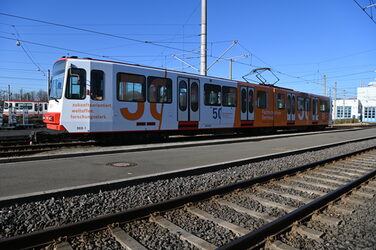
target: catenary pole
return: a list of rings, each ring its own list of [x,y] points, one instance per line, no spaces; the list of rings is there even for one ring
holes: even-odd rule
[[[49,81],[51,80],[50,76],[51,78],[50,74],[50,70],[48,70],[47,73],[47,96],[49,101],[49,94],[50,96],[49,90],[50,92],[50,86],[51,82]]]
[[[200,74],[206,76],[207,74],[207,0],[201,0],[201,45],[200,64]]]
[[[337,119],[337,82],[335,82],[334,85],[334,106],[333,104],[334,108],[333,106],[334,112],[333,112],[334,114],[334,119]]]

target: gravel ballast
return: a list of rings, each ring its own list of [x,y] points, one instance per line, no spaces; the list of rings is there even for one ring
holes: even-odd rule
[[[204,220],[197,217],[181,209],[165,213],[164,217],[176,225],[180,227],[198,237],[216,246],[221,246],[236,238],[236,235],[230,231],[215,224],[215,223]]]
[[[123,211],[127,209],[161,201],[205,190],[246,179],[271,173],[298,166],[319,160],[331,157],[376,145],[376,140],[369,140],[367,141],[357,142],[316,151],[295,155],[239,166],[195,176],[182,177],[131,186],[116,190],[59,199],[52,199],[0,208],[0,238],[5,238],[36,231],[49,227],[53,227],[69,223],[76,222],[106,214]]]
[[[108,249],[119,250],[124,248],[111,236],[111,234],[106,230],[104,231],[99,231],[99,232],[83,234],[78,237],[68,239],[68,241],[73,249],[89,249],[87,250],[96,249]]]
[[[329,226],[314,220],[311,220],[306,223],[307,228],[308,227],[325,233],[324,234],[321,241],[312,240],[291,232],[286,233],[278,237],[282,241],[287,244],[296,248],[305,249],[362,249],[371,250],[375,249],[376,243],[376,216],[374,212],[376,205],[376,195],[371,199],[363,199],[364,203],[360,206],[356,206],[349,204],[345,204],[347,208],[354,208],[354,213],[350,214],[341,214],[330,208],[323,211],[324,215],[337,218],[341,220],[341,223],[337,226]],[[338,204],[344,205],[344,203],[340,201],[335,203]]]
[[[154,223],[149,221],[148,219],[143,219],[145,220],[140,220],[128,223],[122,226],[123,230],[128,233],[131,237],[135,239],[144,246],[150,249],[197,249],[186,241],[180,240],[177,236],[172,234],[166,229]]]

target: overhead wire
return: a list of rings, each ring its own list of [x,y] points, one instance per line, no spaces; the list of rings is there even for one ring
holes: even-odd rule
[[[37,19],[31,18],[15,15],[0,12],[0,15],[26,20],[40,23],[52,25],[54,26],[66,28],[74,30],[96,34],[115,38],[131,41],[143,44],[146,44],[165,48],[175,50],[187,52],[191,52],[191,51],[166,45],[155,43],[151,41],[142,40],[118,35],[102,32],[92,30],[88,29],[80,28],[68,25],[51,22],[41,20]]]
[[[365,8],[360,5],[357,0],[353,0],[364,13],[376,24],[376,21],[373,17],[373,15],[370,15],[365,9]]]
[[[0,78],[9,79],[14,79],[29,80],[39,80],[37,81],[43,80],[43,81],[46,79],[38,78],[30,78],[20,77],[4,76],[0,76]]]
[[[17,45],[20,46],[26,55],[30,60],[37,68],[37,70],[42,72],[45,77],[46,75],[46,74],[41,66],[36,62],[32,56],[30,50],[21,43],[18,41],[22,38],[21,37],[18,31],[15,26],[16,25],[12,25],[15,31],[16,32],[14,36],[17,38]]]
[[[156,42],[143,40],[116,35],[103,32],[96,31],[82,28],[75,27],[70,25],[61,24],[52,22],[45,21],[37,19],[19,16],[6,13],[0,12],[0,15],[26,20],[45,24],[76,30],[95,34],[112,37],[131,41],[138,42],[136,43],[148,44],[161,47],[168,49],[178,50],[180,51],[196,53],[194,51],[190,50],[183,49],[170,46],[157,43]],[[256,58],[265,64],[269,66],[271,66],[253,53],[244,46],[238,43],[241,47],[250,53]],[[108,58],[107,56],[98,55],[96,54],[90,53],[74,50],[70,50],[70,51],[93,55]],[[192,13],[189,18],[188,21],[197,9],[197,7]],[[63,49],[58,47],[54,46],[49,46],[54,48]],[[290,76],[291,77],[296,77],[285,73],[284,74]],[[279,71],[276,72],[281,73],[283,74],[283,72]],[[238,63],[240,62],[234,61],[234,63]],[[0,36],[1,38],[5,38],[3,37]]]
[[[56,46],[45,44],[34,42],[26,40],[18,40],[21,42],[27,43],[39,46],[47,47],[49,48],[61,50],[68,51],[76,53],[78,53],[86,55],[95,56],[101,58],[107,58],[122,61],[120,62],[134,63],[136,62],[121,60],[104,55],[97,54],[93,53],[85,52],[83,51],[66,48]],[[4,39],[18,41],[16,40],[18,39],[1,36],[0,37],[0,38]]]
[[[76,27],[69,25],[55,23],[36,19],[19,16],[0,12],[0,15],[2,15],[20,19],[51,25],[67,28],[80,31],[111,37],[132,41],[137,43],[148,44],[165,48],[166,49],[170,49],[182,51],[187,52],[198,53],[191,50],[187,50],[161,44],[159,44],[164,42],[149,41],[131,38],[123,36],[102,32],[81,28]],[[46,47],[78,53],[94,56],[102,58],[107,58],[116,60],[120,60],[115,57],[111,57],[109,56],[86,52],[78,50],[69,49],[51,45],[33,42],[24,40],[20,40],[20,42],[23,42]],[[299,76],[295,76],[275,69],[272,69],[277,73],[293,78],[299,79],[308,82],[317,83]],[[266,65],[271,67],[271,65],[266,62],[249,50],[244,46],[240,43],[238,43],[240,47],[247,51],[254,57]],[[255,65],[243,63],[242,62],[234,61],[234,63],[241,64],[249,66],[255,66]],[[14,40],[8,37],[0,36],[0,38]],[[193,15],[197,8],[191,13],[191,15],[187,21],[189,21],[190,17]],[[124,62],[135,63],[130,61],[123,61]],[[179,43],[177,42],[165,42],[168,43]],[[210,57],[216,58],[214,55]],[[322,62],[330,61],[330,60],[326,60]],[[5,31],[1,33],[6,33]],[[7,34],[12,34],[11,32]],[[331,59],[336,61],[336,59]]]
[[[175,34],[172,39],[173,39],[173,42],[179,34],[182,29],[183,33],[183,34],[184,35],[184,26],[186,26],[191,18],[197,10],[200,5],[197,5],[196,7],[190,14],[182,26],[182,28],[178,30],[180,31],[176,33]],[[167,68],[167,59],[165,55],[164,65],[165,63],[164,68]],[[164,55],[165,51],[165,49],[159,54]],[[163,68],[163,64],[162,62],[162,66]],[[184,36],[183,37],[184,40]],[[184,44],[183,45],[184,47]]]

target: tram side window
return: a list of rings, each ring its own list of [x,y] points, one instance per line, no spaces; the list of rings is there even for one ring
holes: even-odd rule
[[[204,87],[204,101],[205,105],[212,106],[220,106],[221,104],[221,86],[219,85],[209,84],[205,84]]]
[[[222,99],[222,105],[225,106],[232,107],[236,107],[237,105],[237,97],[236,92],[237,94],[237,90],[235,87],[231,87],[223,86],[222,89],[223,98]]]
[[[69,70],[68,79],[66,93],[65,95],[67,99],[85,99],[86,95],[86,71],[83,69],[72,68]]]
[[[187,108],[187,93],[188,91],[187,86],[187,82],[183,80],[182,79],[179,83],[179,108],[181,111],[185,111]]]
[[[193,112],[197,112],[199,108],[199,87],[197,82],[192,82],[190,90],[190,97],[191,109]]]
[[[92,100],[95,100],[100,101],[104,99],[104,72],[100,70],[92,70],[91,72],[90,95]]]
[[[305,98],[305,106],[306,110],[304,111],[311,111],[311,98]]]
[[[33,105],[31,104],[33,103],[26,103],[28,104],[24,104],[26,105],[28,110],[32,110]]]
[[[276,103],[277,109],[285,109],[285,94],[277,93],[276,96]],[[290,98],[291,100],[291,97]]]
[[[330,108],[329,103],[329,101],[325,100],[320,100],[320,111],[323,112],[329,112]]]
[[[317,113],[317,99],[313,99],[313,108],[312,112],[313,110],[313,115],[317,115],[318,111]]]
[[[291,105],[292,111],[291,109],[293,116],[296,112],[296,97],[294,96],[293,95],[291,101]]]
[[[257,91],[257,107],[261,109],[267,108],[267,104],[268,96],[266,92],[264,91]]]
[[[130,74],[122,73],[118,73],[117,76],[117,98],[119,101],[136,102],[144,102],[146,98],[145,97],[146,87],[145,80],[145,76],[141,75]]]
[[[5,109],[7,109],[11,107],[11,104],[7,103],[5,103],[4,108]]]
[[[34,111],[39,112],[37,111],[42,111],[42,107],[43,109],[42,104],[38,103],[35,103],[34,106]]]
[[[168,78],[164,78],[148,76],[148,101],[151,103],[171,103],[172,101],[172,80]]]
[[[44,104],[44,109],[47,110],[48,110],[48,104]]]

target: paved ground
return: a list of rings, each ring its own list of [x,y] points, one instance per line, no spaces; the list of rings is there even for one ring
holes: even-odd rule
[[[290,137],[229,144],[225,144],[206,146],[197,146],[188,148],[170,149],[128,153],[123,153],[104,155],[77,157],[67,159],[47,160],[19,163],[6,163],[0,165],[0,197],[57,189],[114,180],[124,179],[193,167],[233,160],[298,149],[313,146],[371,136],[376,134],[376,128],[363,130]],[[106,166],[112,162],[129,162],[136,163],[137,166],[125,168]]]

